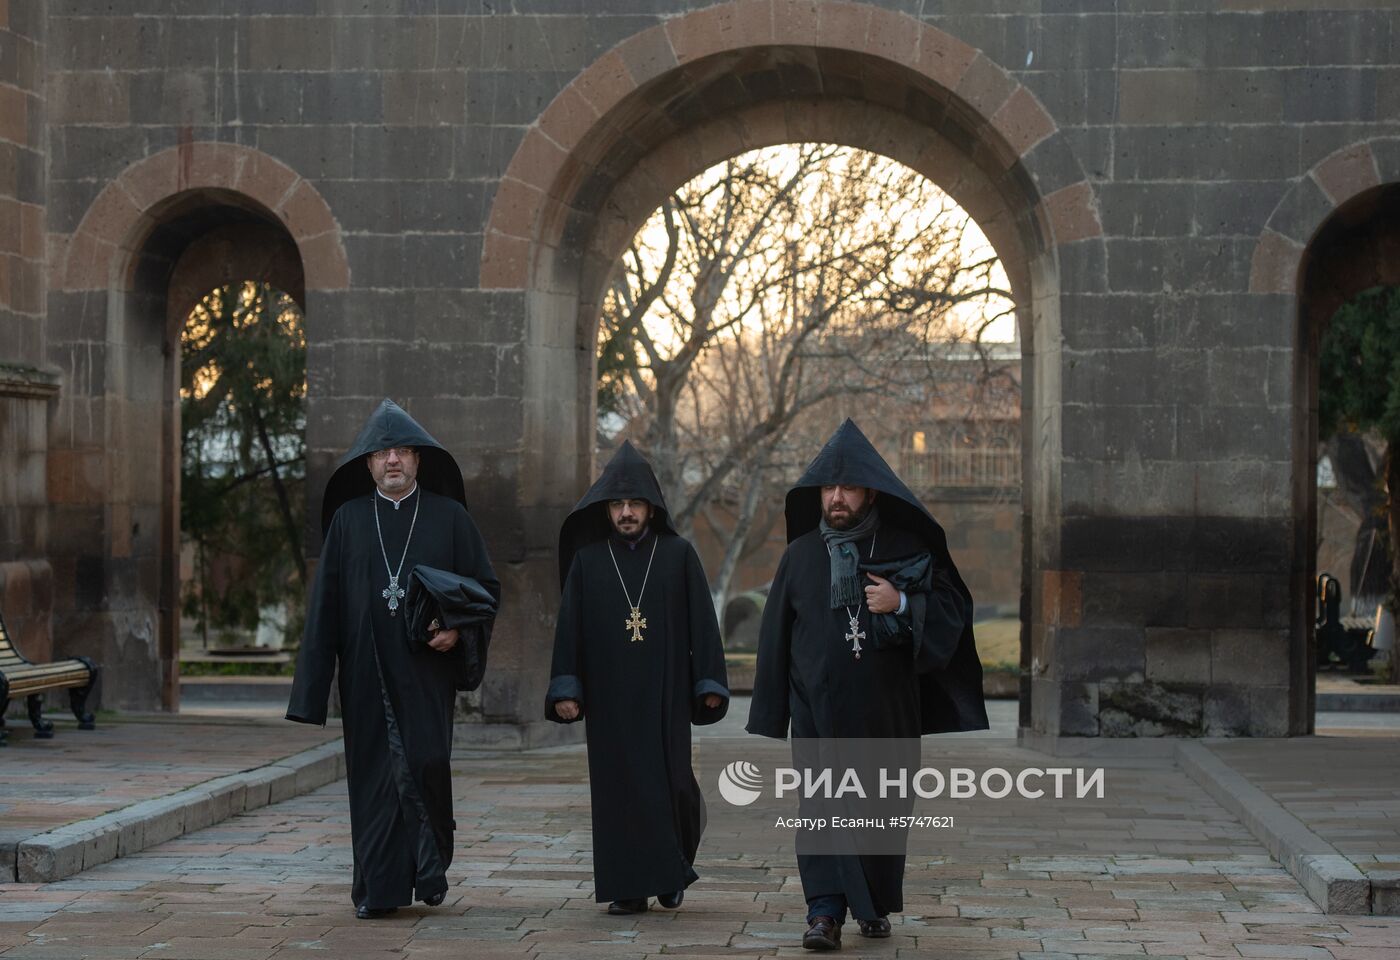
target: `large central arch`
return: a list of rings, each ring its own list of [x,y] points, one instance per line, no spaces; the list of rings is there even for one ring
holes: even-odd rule
[[[1094,195],[1073,152],[1035,96],[986,56],[946,33],[900,14],[852,3],[797,3],[747,0],[701,10],[634,35],[603,56],[561,91],[527,132],[498,187],[487,228],[481,271],[482,288],[522,292],[526,316],[525,399],[520,495],[530,557],[549,556],[556,524],[591,479],[596,329],[603,283],[629,238],[666,194],[711,165],[750,149],[792,141],[831,141],[892,156],[933,180],[977,220],[1007,268],[1015,297],[1023,351],[1023,456],[1022,725],[1058,732],[1059,697],[1048,697],[1044,718],[1031,716],[1031,680],[1048,667],[1045,627],[1078,618],[1073,578],[1058,575],[1059,381],[1059,261],[1066,247],[1102,249]]]

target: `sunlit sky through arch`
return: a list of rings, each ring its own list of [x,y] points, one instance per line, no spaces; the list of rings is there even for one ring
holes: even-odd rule
[[[896,235],[963,221],[958,256],[964,264],[974,264],[997,256],[979,225],[935,183],[919,177],[923,188],[918,210],[904,196],[869,206],[868,223],[882,224]],[[1005,298],[992,297],[954,305],[945,318],[948,339],[969,340],[977,328],[986,324],[980,339],[985,344],[1005,345],[1016,341],[1015,319]],[[636,240],[646,273],[657,273],[668,242],[660,208],[639,229]],[[754,157],[779,178],[795,172],[802,143],[761,148],[738,156],[739,163]],[[648,333],[661,352],[670,352],[680,344],[672,325],[654,308],[642,319]],[[682,191],[701,192],[724,177],[725,162],[720,162],[689,181]],[[882,155],[873,155],[872,171],[879,179],[909,170],[905,165]],[[840,147],[833,169],[838,172],[858,158],[872,155],[856,148]],[[980,282],[1007,291],[1010,285],[999,260]],[[816,202],[823,183],[815,177],[807,186],[802,202]]]

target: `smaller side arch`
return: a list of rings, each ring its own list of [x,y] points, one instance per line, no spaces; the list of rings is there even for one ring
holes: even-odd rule
[[[154,211],[170,198],[192,190],[222,191],[249,200],[271,213],[285,227],[295,243],[304,266],[307,290],[342,290],[349,287],[350,271],[338,224],[325,200],[312,183],[278,160],[253,148],[235,144],[202,141],[180,144],[132,164],[100,192],[52,262],[51,289],[67,292],[131,288],[130,265],[156,223]]]
[[[1386,183],[1400,183],[1400,137],[1368,139],[1343,147],[1322,160],[1288,190],[1270,215],[1253,252],[1249,282],[1251,293],[1296,295],[1300,289],[1305,250],[1309,243],[1335,211],[1358,196]]]

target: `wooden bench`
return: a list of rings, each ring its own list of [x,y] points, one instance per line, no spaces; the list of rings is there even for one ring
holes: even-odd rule
[[[81,730],[95,729],[95,718],[86,708],[86,701],[98,677],[98,667],[87,657],[77,657],[41,664],[32,663],[19,652],[12,643],[2,617],[0,617],[0,747],[7,744],[4,716],[11,698],[26,697],[28,714],[38,740],[53,737],[53,723],[42,717],[43,695],[47,690],[68,689],[71,707]]]

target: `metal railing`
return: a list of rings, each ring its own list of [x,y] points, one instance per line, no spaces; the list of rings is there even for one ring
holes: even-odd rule
[[[902,476],[911,486],[928,487],[1015,487],[1021,483],[1021,458],[1019,448],[966,447],[919,452],[907,449],[901,452]]]

